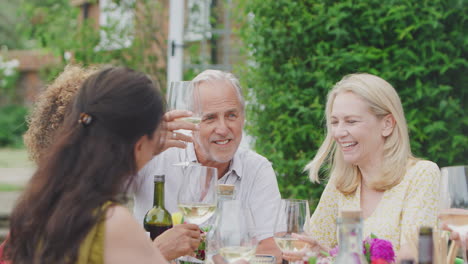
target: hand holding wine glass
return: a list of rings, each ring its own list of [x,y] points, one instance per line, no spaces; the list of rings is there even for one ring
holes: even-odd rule
[[[310,244],[306,241],[299,238],[306,235],[306,227],[309,223],[310,217],[308,201],[304,200],[284,199],[280,203],[274,229],[274,240],[282,252],[290,256],[291,260],[300,259],[302,255],[305,255],[306,251],[310,248]]]
[[[459,234],[461,243],[464,262],[468,264],[466,252],[466,240],[468,233],[468,166],[453,166],[451,167],[447,167],[441,168],[441,172],[442,176],[441,181],[441,210],[439,217],[449,228]]]
[[[184,178],[180,187],[177,198],[178,206],[182,213],[186,222],[200,226],[204,224],[215,212],[217,200],[217,169],[215,168],[192,164],[184,167]],[[203,261],[189,256],[185,256],[178,259],[178,263],[203,263]]]
[[[193,142],[193,136],[182,133],[175,132],[180,130],[187,131],[196,131],[199,129],[198,125],[180,120],[185,117],[190,117],[194,114],[190,111],[184,110],[172,110],[165,113],[163,117],[162,135],[165,139],[163,141],[163,146],[158,145],[154,155],[157,155],[166,150],[173,147],[180,148],[186,148],[187,143]]]
[[[178,206],[184,216],[186,222],[200,225],[209,219],[215,212],[217,200],[217,169],[215,168],[196,165],[191,165],[185,168],[184,179],[182,185],[179,190],[178,197]]]
[[[165,117],[165,121],[171,121],[172,130],[168,128],[173,133],[168,135],[170,140],[181,140],[180,143],[187,142],[193,142],[191,130],[181,129],[182,128],[189,128],[188,124],[184,126],[183,123],[188,123],[193,125],[196,125],[200,123],[202,114],[201,109],[200,96],[198,87],[194,86],[192,82],[188,81],[179,81],[170,83],[167,94],[168,109],[169,111]],[[178,163],[177,165],[189,166],[190,162],[188,159],[187,149],[185,147],[185,161]],[[184,110],[184,112],[180,111]]]

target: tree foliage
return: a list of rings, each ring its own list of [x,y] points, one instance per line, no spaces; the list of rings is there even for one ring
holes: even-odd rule
[[[23,146],[22,135],[26,132],[27,126],[24,118],[28,111],[25,106],[9,104],[9,105],[0,106],[0,147],[6,147],[4,146],[13,147],[19,147]]]
[[[25,15],[26,20],[20,27],[19,31],[28,38],[34,39],[39,47],[54,52],[57,56],[62,57],[64,63],[68,63],[66,55],[69,51],[73,56],[72,60],[85,66],[95,64],[109,64],[126,66],[152,75],[161,87],[165,87],[166,83],[165,67],[166,55],[165,31],[164,29],[166,17],[164,11],[167,7],[165,1],[140,0],[112,1],[114,7],[128,9],[135,14],[133,23],[126,25],[125,32],[131,32],[132,42],[130,46],[118,49],[99,48],[102,44],[102,37],[103,33],[110,38],[107,43],[120,45],[124,41],[122,28],[118,28],[119,18],[113,18],[107,27],[95,27],[95,21],[89,18],[79,22],[80,12],[80,7],[72,6],[70,0],[22,0],[21,7]],[[47,72],[46,79],[54,79],[59,71],[63,71],[63,64]]]
[[[468,27],[467,22],[468,2],[461,0],[374,0],[358,1],[350,0],[330,1],[306,0],[302,1],[290,0],[265,1],[261,0],[242,0],[242,9],[246,18],[241,34],[252,63],[241,69],[241,78],[249,89],[252,103],[248,109],[249,119],[248,130],[255,138],[255,149],[271,160],[278,174],[278,179],[283,196],[287,197],[310,198],[312,202],[316,202],[321,192],[321,186],[312,186],[302,171],[306,163],[313,158],[325,134],[324,109],[327,91],[345,75],[357,72],[368,72],[379,76],[390,82],[397,90],[402,100],[410,131],[412,151],[419,157],[435,161],[440,167],[449,165],[466,164],[468,139],[467,134],[468,118],[465,114],[468,55]]]
[[[13,49],[28,48],[28,42],[26,38],[20,34],[17,34],[16,29],[17,29],[17,25],[21,23],[23,17],[19,9],[19,1],[0,0],[0,38],[0,47],[2,50]]]

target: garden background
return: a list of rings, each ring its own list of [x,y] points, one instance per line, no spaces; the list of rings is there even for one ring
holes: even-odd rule
[[[337,1],[319,0],[232,0],[232,14],[233,33],[239,41],[242,58],[233,65],[233,71],[241,80],[248,103],[246,132],[255,139],[251,147],[271,161],[278,177],[278,182],[283,196],[310,200],[312,208],[316,206],[324,185],[311,183],[303,169],[306,163],[313,158],[325,133],[324,110],[326,95],[330,88],[346,74],[358,72],[368,72],[384,78],[396,88],[402,100],[410,131],[412,150],[416,156],[436,162],[440,167],[467,164],[468,118],[465,113],[468,76],[468,0],[343,0]],[[59,62],[41,69],[41,77],[46,82],[53,80],[69,61],[86,65],[107,63],[132,67],[152,75],[164,90],[167,70],[160,63],[166,60],[167,46],[160,36],[164,24],[157,19],[167,7],[168,1],[136,0],[130,8],[139,9],[141,14],[135,17],[137,29],[130,47],[109,51],[96,51],[100,36],[99,31],[86,19],[80,23],[77,19],[80,10],[72,6],[68,0],[28,0],[14,1],[0,0],[0,45],[4,56],[9,50],[32,49],[48,52],[59,58]],[[24,148],[21,137],[27,128],[25,117],[31,106],[25,105],[15,92],[18,78],[14,61],[3,56],[0,60],[0,145],[5,152]],[[8,154],[1,156],[0,166],[9,166],[17,161],[6,162]],[[184,78],[190,80],[198,71],[186,71]],[[116,28],[110,27],[101,30],[112,32]],[[12,189],[3,185],[3,192]],[[19,159],[27,160],[23,153]],[[112,1],[119,5],[124,1]]]

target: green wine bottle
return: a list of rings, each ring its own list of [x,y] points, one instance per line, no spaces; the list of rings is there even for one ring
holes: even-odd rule
[[[144,229],[150,233],[151,240],[154,240],[158,236],[165,231],[169,229],[173,226],[171,215],[164,207],[164,187],[165,175],[154,175],[154,195],[153,206],[146,214],[144,218]]]

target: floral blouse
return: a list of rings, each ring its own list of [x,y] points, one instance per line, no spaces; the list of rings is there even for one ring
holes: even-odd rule
[[[407,239],[415,236],[419,226],[435,226],[437,222],[437,218],[439,201],[439,193],[440,171],[437,165],[430,161],[426,161],[420,160],[408,169],[404,178],[399,184],[384,192],[383,197],[372,214],[367,218],[363,220],[363,239],[374,233],[378,238],[389,240],[393,245],[395,251],[399,250],[400,246],[407,243]],[[308,233],[322,245],[332,248],[337,245],[338,241],[336,221],[339,211],[344,210],[353,210],[360,209],[360,185],[354,194],[349,195],[345,195],[338,191],[330,181],[326,187],[319,202],[318,206],[312,216],[310,224],[308,227]]]

